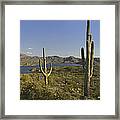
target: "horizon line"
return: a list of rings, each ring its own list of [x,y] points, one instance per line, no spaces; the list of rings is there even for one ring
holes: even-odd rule
[[[76,56],[72,55],[67,56],[55,55],[48,55],[45,57],[49,57],[56,56],[66,58],[66,57],[70,57],[81,58],[80,56]],[[25,53],[21,53],[19,54],[24,54],[31,57],[36,57],[34,56],[38,57],[42,57],[43,56],[37,55],[33,55],[29,54],[29,55]],[[100,58],[100,56],[94,56],[94,58]]]

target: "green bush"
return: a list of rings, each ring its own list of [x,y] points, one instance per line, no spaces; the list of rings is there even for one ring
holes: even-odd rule
[[[39,73],[21,74],[20,79],[20,99],[23,100],[77,100],[84,99],[83,92],[83,86],[84,74],[80,71],[82,71],[82,67],[80,70],[80,67],[55,67],[52,72],[48,79],[49,79],[49,85],[47,86],[45,86],[44,78],[42,74],[40,73]],[[95,70],[95,73],[93,77],[93,82],[91,88],[91,98],[89,99],[98,99],[99,94],[100,95],[99,74],[99,66],[97,69],[97,73]]]

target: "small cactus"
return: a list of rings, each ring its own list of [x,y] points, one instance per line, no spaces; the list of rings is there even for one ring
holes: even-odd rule
[[[40,58],[39,61],[39,66],[42,73],[44,77],[45,83],[45,85],[48,85],[49,83],[48,78],[50,75],[52,71],[52,62],[50,65],[50,70],[48,74],[47,70],[46,61],[45,53],[45,49],[43,47],[43,68],[42,65]]]
[[[82,59],[83,69],[85,74],[84,83],[84,96],[86,97],[90,97],[90,90],[91,80],[93,73],[93,69],[94,55],[94,42],[92,36],[92,34],[90,32],[90,20],[87,20],[87,25],[86,40],[86,59],[85,61],[84,52],[84,48],[81,48],[81,55]]]

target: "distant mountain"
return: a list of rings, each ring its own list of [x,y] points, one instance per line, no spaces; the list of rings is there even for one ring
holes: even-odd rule
[[[65,57],[53,56],[48,56],[46,59],[48,64],[49,63],[57,64],[66,63],[70,63],[73,64],[71,63],[78,64],[82,64],[82,60],[79,58],[77,58],[73,56]],[[34,56],[28,56],[25,54],[20,54],[20,65],[23,66],[23,65],[26,66],[24,65],[29,66],[27,65],[31,66],[38,65],[38,62],[39,58],[42,59],[42,57]],[[100,59],[99,58],[95,58],[95,62],[100,62]]]

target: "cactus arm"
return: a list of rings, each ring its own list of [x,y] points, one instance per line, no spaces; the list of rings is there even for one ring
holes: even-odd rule
[[[87,96],[87,69],[85,61],[84,52],[84,48],[81,48],[81,52],[82,62],[84,77],[84,96]]]
[[[90,67],[91,65],[90,70],[90,77],[92,77],[93,73],[93,69],[94,57],[94,42],[92,40],[91,47],[91,62]]]
[[[81,51],[81,55],[82,59],[83,69],[84,71],[85,65],[85,61],[84,52],[84,48],[82,46]]]
[[[39,58],[39,69],[41,67],[40,64],[41,64],[41,60]]]
[[[52,63],[49,65],[51,66],[50,71],[48,74],[49,77],[52,71]]]
[[[46,75],[46,74],[43,70],[42,65],[41,67],[41,72],[42,72],[45,77]]]
[[[39,66],[41,70],[41,72],[44,73],[42,74],[46,76],[45,72],[44,72],[41,64],[41,60],[39,58]]]
[[[82,46],[81,51],[81,55],[83,61],[85,59],[84,54],[84,48]]]

